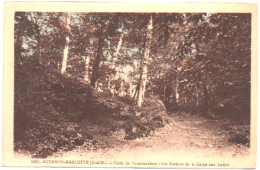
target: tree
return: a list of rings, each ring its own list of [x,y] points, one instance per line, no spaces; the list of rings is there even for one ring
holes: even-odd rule
[[[140,72],[140,81],[138,99],[137,103],[139,107],[141,107],[145,93],[147,80],[147,66],[148,58],[150,53],[150,49],[152,40],[153,22],[153,19],[151,14],[149,24],[147,26],[147,34],[146,39],[147,37],[145,48],[144,55],[141,61]]]
[[[211,106],[233,98],[230,96],[240,96],[244,93],[243,101],[250,98],[250,24],[250,14],[240,14],[164,13],[149,14],[145,13],[46,13],[29,12],[25,18],[25,13],[16,14],[16,22],[20,23],[15,27],[15,47],[16,63],[25,64],[31,68],[34,63],[39,63],[47,70],[58,70],[62,73],[66,73],[88,82],[100,92],[106,92],[113,91],[113,94],[122,97],[129,95],[137,101],[137,105],[141,107],[145,94],[158,95],[168,108],[184,107],[182,108],[192,107],[207,112],[211,110]]]
[[[69,51],[70,35],[70,15],[71,14],[68,13],[64,14],[64,22],[66,25],[66,30],[67,28],[66,32],[65,45],[63,53],[63,58],[62,62],[61,73],[64,74],[66,72],[67,66],[68,55]]]
[[[19,60],[20,62],[21,52],[22,44],[24,31],[25,29],[25,24],[27,19],[28,13],[26,12],[22,12],[24,13],[20,13],[18,14],[17,12],[17,15],[20,15],[20,19],[19,26],[17,34],[17,37],[15,43],[15,64],[18,64]]]
[[[19,77],[19,75],[20,67],[22,63],[22,59],[21,54],[23,42],[24,32],[25,32],[27,19],[28,13],[26,12],[16,12],[15,15],[15,22],[16,20],[15,29],[15,41],[14,48],[15,54],[14,58],[15,74],[14,79],[15,77],[14,84],[15,91],[14,94],[14,121],[14,134],[16,134],[15,139],[16,141],[17,135],[18,133],[22,131],[27,129],[28,123],[27,118],[27,114],[22,107],[19,107],[19,103],[21,103],[22,97],[27,89],[23,87],[21,82],[23,78]]]
[[[114,24],[109,21],[110,17],[109,19],[110,16],[105,14],[101,14],[96,16],[96,20],[94,22],[97,24],[95,25],[99,25],[95,33],[95,35],[97,39],[97,52],[93,62],[92,71],[91,81],[90,82],[91,86],[95,87],[96,81],[98,80],[99,76],[99,70],[101,61],[103,57],[103,48],[105,44],[105,40],[109,34],[109,33],[113,33],[115,31],[114,28]]]

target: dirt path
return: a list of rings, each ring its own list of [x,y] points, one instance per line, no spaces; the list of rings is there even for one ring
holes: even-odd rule
[[[62,158],[74,159],[76,154],[80,158],[96,159],[123,160],[127,159],[130,160],[157,160],[163,158],[166,160],[182,160],[184,156],[186,158],[210,158],[214,157],[223,159],[230,158],[238,158],[249,154],[249,149],[242,145],[232,145],[227,142],[227,133],[221,126],[227,123],[223,120],[211,120],[199,117],[196,115],[192,115],[183,113],[181,114],[172,114],[170,117],[170,123],[166,125],[166,126],[155,131],[148,137],[146,137],[128,141],[121,138],[120,137],[120,132],[117,132],[119,135],[115,135],[108,137],[101,135],[94,136],[98,139],[102,140],[107,144],[109,143],[111,147],[104,149],[94,149],[86,152],[83,146],[77,148],[77,149],[62,154]],[[52,156],[53,157],[61,157],[59,153]]]

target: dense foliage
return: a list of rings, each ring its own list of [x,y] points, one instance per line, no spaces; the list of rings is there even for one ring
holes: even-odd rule
[[[25,149],[34,151],[36,155],[44,154],[48,155],[62,147],[72,148],[75,144],[82,145],[86,139],[93,140],[91,132],[85,129],[92,126],[82,125],[83,120],[94,122],[109,117],[111,121],[120,120],[115,127],[111,125],[112,131],[117,131],[113,128],[126,129],[124,139],[132,139],[148,135],[153,128],[163,126],[166,109],[170,112],[178,112],[185,111],[189,113],[216,119],[228,118],[241,124],[250,124],[251,24],[251,14],[219,13],[62,13],[16,12],[15,17],[15,96],[14,119],[16,149]],[[120,121],[129,125],[124,128]],[[51,148],[46,146],[51,144]]]

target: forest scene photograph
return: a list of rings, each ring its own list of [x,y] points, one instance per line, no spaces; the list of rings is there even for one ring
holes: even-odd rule
[[[15,12],[14,25],[14,149],[15,154],[35,158],[53,158],[77,155],[86,158],[105,158],[115,156],[140,155],[144,150],[154,154],[162,152],[177,156],[184,151],[186,155],[199,153],[206,157],[220,156],[224,158],[228,156],[234,157],[250,155],[250,121],[251,59],[251,13],[164,13],[88,12],[39,12],[21,11]]]

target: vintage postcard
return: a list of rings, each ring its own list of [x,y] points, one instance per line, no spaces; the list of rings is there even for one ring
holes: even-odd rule
[[[100,167],[167,168],[256,168],[256,137],[257,87],[257,5],[242,3],[160,3],[66,2],[5,2],[4,7],[4,65],[3,98],[3,166],[36,167]]]

